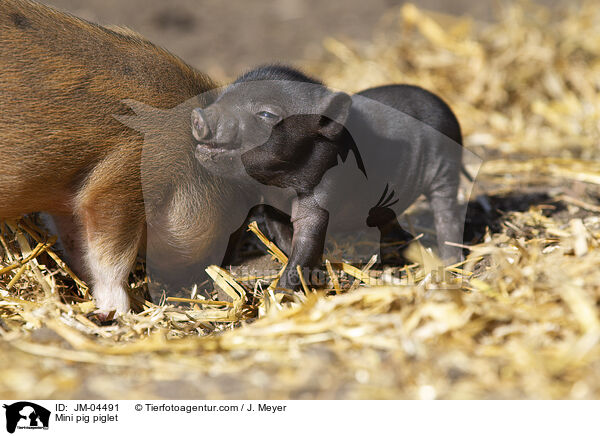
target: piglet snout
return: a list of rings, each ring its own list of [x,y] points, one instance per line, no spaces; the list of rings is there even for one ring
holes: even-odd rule
[[[192,111],[191,119],[192,123],[192,131],[193,135],[196,140],[201,141],[209,139],[210,135],[210,129],[201,109],[197,108]]]

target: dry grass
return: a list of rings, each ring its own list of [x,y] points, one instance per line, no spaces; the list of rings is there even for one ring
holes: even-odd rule
[[[437,92],[453,105],[463,126],[468,148],[488,158],[479,175],[477,190],[488,194],[496,212],[487,216],[473,203],[466,223],[470,254],[466,263],[439,274],[430,258],[393,275],[340,264],[327,264],[330,288],[284,298],[255,278],[237,278],[217,267],[210,267],[211,278],[232,298],[232,303],[194,300],[177,307],[139,301],[144,311],[127,315],[110,325],[101,327],[89,319],[93,308],[85,288],[52,251],[52,241],[30,220],[6,223],[1,228],[0,323],[0,396],[4,398],[436,398],[598,398],[600,391],[600,321],[597,313],[600,296],[600,166],[592,160],[599,158],[600,58],[600,9],[591,1],[570,11],[552,12],[529,5],[513,5],[502,11],[496,24],[473,23],[451,17],[427,14],[409,5],[384,16],[381,32],[368,43],[325,41],[330,53],[321,63],[307,67],[336,87],[350,91],[388,82],[416,83]],[[143,270],[132,276],[132,290],[144,288]],[[271,255],[285,263],[285,256],[271,246]],[[435,283],[442,276],[446,285]]]

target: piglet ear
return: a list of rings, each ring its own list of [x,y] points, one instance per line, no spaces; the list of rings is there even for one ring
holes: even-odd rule
[[[339,136],[342,132],[346,123],[352,103],[351,97],[347,94],[342,92],[334,93],[328,95],[324,102],[324,109],[320,121],[320,133],[325,137],[332,140]]]

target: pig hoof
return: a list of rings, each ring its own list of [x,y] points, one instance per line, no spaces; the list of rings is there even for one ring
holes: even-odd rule
[[[97,309],[97,313],[106,315],[107,316],[112,312],[118,315],[127,313],[130,307],[129,298],[126,291],[123,287],[118,287],[96,286],[93,291]]]
[[[109,313],[99,311],[95,311],[88,315],[88,319],[89,319],[98,325],[111,325],[115,323],[115,311],[107,312]]]
[[[325,286],[326,282],[327,282],[325,273],[322,269],[314,268],[303,268],[302,272],[305,282],[309,288],[314,287],[316,288]],[[300,291],[304,289],[299,275],[296,270],[289,270],[284,273],[279,282],[278,287],[288,289],[294,291]]]
[[[302,289],[302,284],[298,273],[294,270],[286,270],[280,279],[278,283],[278,288],[282,288],[294,291]]]

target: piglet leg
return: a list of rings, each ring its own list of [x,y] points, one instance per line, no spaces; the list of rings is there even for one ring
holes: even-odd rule
[[[461,248],[447,244],[446,242],[458,243],[462,243],[464,223],[461,218],[460,209],[456,197],[456,190],[449,190],[432,193],[429,197],[429,201],[433,211],[436,231],[440,256],[446,264],[453,263],[462,260],[462,252]]]
[[[290,256],[292,251],[293,227],[290,220],[290,216],[270,206],[265,205],[264,207],[265,225],[268,237],[287,255]]]
[[[297,265],[302,268],[304,278],[309,282],[308,277],[308,270],[315,267],[320,263],[323,253],[329,217],[329,213],[324,209],[320,207],[312,195],[299,195],[294,202],[292,209],[292,214],[293,234],[291,252],[287,266],[279,282],[280,287],[291,289],[298,289],[302,286],[300,280],[297,270]]]

